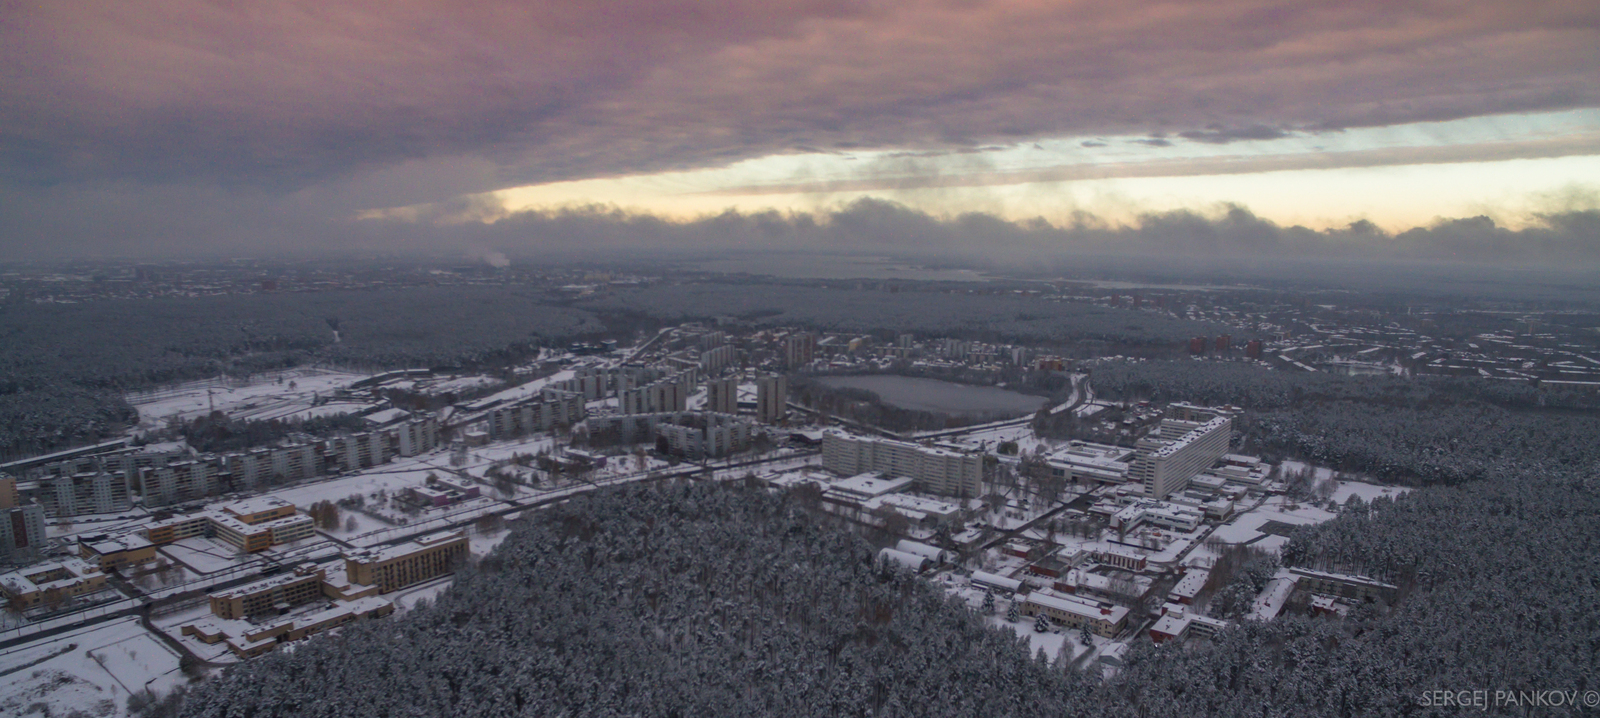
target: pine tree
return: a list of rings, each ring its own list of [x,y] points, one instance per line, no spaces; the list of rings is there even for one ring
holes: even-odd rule
[[[996,603],[992,592],[985,592],[982,609],[984,615],[992,615],[995,613]]]
[[[1034,632],[1046,632],[1050,630],[1051,624],[1047,616],[1041,611],[1036,617],[1034,628]]]
[[[1014,623],[1019,620],[1018,609],[1015,601],[1012,601],[1008,609],[1005,619],[1006,621]]]

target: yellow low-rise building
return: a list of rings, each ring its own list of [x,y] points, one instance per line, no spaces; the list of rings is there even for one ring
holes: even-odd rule
[[[351,583],[376,585],[385,593],[453,572],[457,564],[466,558],[468,551],[468,539],[463,531],[449,534],[424,537],[391,547],[354,552],[346,555],[346,573]]]
[[[119,536],[97,536],[80,538],[78,546],[80,557],[99,566],[102,571],[112,571],[153,561],[157,558],[156,547],[151,541],[137,534],[130,533]]]
[[[233,517],[246,524],[261,524],[296,515],[296,507],[290,503],[272,496],[263,496],[227,504],[221,507],[222,512]]]
[[[212,614],[225,619],[235,619],[267,615],[278,615],[291,608],[323,598],[326,594],[323,588],[324,571],[313,565],[303,565],[295,569],[293,573],[266,579],[208,595]]]
[[[182,635],[193,636],[207,644],[226,642],[229,649],[241,658],[252,658],[274,650],[280,644],[304,638],[351,622],[361,618],[379,618],[393,613],[395,609],[393,603],[378,597],[370,596],[349,601],[335,602],[322,610],[263,623],[208,617],[181,627]]]
[[[98,566],[78,558],[68,558],[61,561],[45,563],[0,575],[0,595],[4,595],[11,607],[22,610],[50,604],[99,591],[106,587],[107,579]]]

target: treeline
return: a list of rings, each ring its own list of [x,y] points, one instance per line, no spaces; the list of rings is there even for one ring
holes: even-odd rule
[[[1240,363],[1187,361],[1098,362],[1090,379],[1097,396],[1118,400],[1187,401],[1209,404],[1235,404],[1247,410],[1235,425],[1244,438],[1245,449],[1276,458],[1297,458],[1344,471],[1368,475],[1385,481],[1419,484],[1468,482],[1503,474],[1575,469],[1600,461],[1600,399],[1593,393],[1540,389],[1525,384],[1474,379],[1341,376],[1281,370]]]
[[[1120,400],[1181,401],[1208,404],[1233,404],[1253,409],[1277,409],[1327,401],[1350,400],[1378,405],[1434,408],[1467,401],[1487,403],[1511,409],[1551,409],[1600,410],[1600,392],[1535,387],[1528,383],[1456,377],[1343,376],[1322,372],[1269,369],[1255,363],[1208,361],[1139,361],[1107,360],[1091,364],[1093,384],[1097,397]]]
[[[1600,642],[1600,537],[1600,424],[1591,416],[1509,409],[1490,403],[1500,389],[1480,393],[1452,382],[1420,382],[1410,388],[1355,378],[1306,380],[1319,396],[1340,398],[1287,409],[1270,397],[1252,420],[1263,444],[1294,449],[1322,462],[1368,469],[1375,474],[1447,482],[1368,502],[1352,497],[1333,521],[1298,529],[1281,554],[1286,565],[1374,576],[1400,587],[1397,605],[1364,604],[1342,621],[1291,615],[1266,624],[1247,622],[1205,643],[1156,647],[1141,643],[1110,687],[1147,716],[1232,715],[1455,715],[1459,709],[1420,705],[1425,690],[1594,690]],[[1198,385],[1176,367],[1140,366],[1129,371],[1161,396],[1172,396]],[[1251,405],[1252,396],[1276,397],[1289,384],[1265,371],[1234,376],[1261,379],[1267,390],[1254,395],[1246,385],[1223,389],[1200,400]],[[1511,394],[1516,406],[1538,406],[1519,390]]]
[[[954,287],[938,284],[895,285],[887,289],[853,289],[857,282],[843,281],[828,285],[772,282],[744,283],[728,281],[690,283],[664,283],[645,287],[607,290],[580,301],[577,306],[600,311],[638,311],[670,322],[733,316],[761,326],[802,325],[826,331],[872,332],[883,330],[999,342],[1013,342],[1041,345],[1063,345],[1086,341],[1134,345],[1176,345],[1189,337],[1234,332],[1221,325],[1184,320],[1161,314],[1008,294],[982,293],[982,287]]]
[[[605,490],[535,515],[474,570],[468,570],[434,603],[397,620],[359,624],[234,668],[190,695],[186,716],[659,716],[1060,716],[1123,713],[1102,703],[1111,698],[1080,674],[1032,658],[1016,635],[987,628],[975,614],[925,581],[878,566],[868,545],[840,529],[824,526],[786,499],[758,489],[719,485],[647,487],[637,485]]]
[[[106,301],[77,304],[9,305],[0,308],[0,456],[26,455],[93,441],[118,431],[137,415],[120,397],[126,391],[193,379],[263,372],[318,361],[379,368],[419,366],[492,366],[520,361],[538,346],[604,330],[602,323],[588,311],[549,305],[534,291],[500,287],[440,287],[382,291],[316,292]]]
[[[1240,429],[1248,433],[1248,447],[1277,455],[1294,457],[1340,470],[1368,475],[1384,481],[1410,484],[1461,483],[1510,474],[1538,475],[1593,466],[1600,457],[1600,417],[1589,415],[1548,414],[1503,409],[1490,404],[1467,402],[1425,409],[1351,401],[1335,401],[1244,416]]]
[[[1130,654],[1127,669],[1116,677],[1114,688],[1150,716],[1231,715],[1382,716],[1397,715],[1459,715],[1459,708],[1421,707],[1422,693],[1435,690],[1584,691],[1600,688],[1596,672],[1600,622],[1593,609],[1600,597],[1600,490],[1592,464],[1584,472],[1535,470],[1505,474],[1457,486],[1424,488],[1397,500],[1381,498],[1369,505],[1356,500],[1335,520],[1298,531],[1282,555],[1288,564],[1381,576],[1410,591],[1397,608],[1363,605],[1342,621],[1289,616],[1265,624],[1245,623],[1205,644],[1140,648]],[[1502,707],[1490,714],[1536,714]],[[1553,715],[1577,715],[1577,711],[1542,709]]]

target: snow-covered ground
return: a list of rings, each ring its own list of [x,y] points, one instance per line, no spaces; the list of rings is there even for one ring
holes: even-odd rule
[[[481,405],[486,406],[491,403],[500,402],[513,402],[538,396],[543,389],[551,384],[573,378],[577,373],[573,370],[569,369],[554,373],[550,376],[534,380],[518,386],[508,388],[472,402],[473,405]]]
[[[1076,660],[1087,650],[1093,650],[1081,644],[1077,631],[1056,627],[1049,631],[1035,632],[1035,618],[1019,615],[1019,621],[1011,622],[1004,620],[1013,599],[996,597],[994,614],[983,617],[984,621],[992,627],[1010,630],[1028,641],[1030,655],[1035,655],[1042,649],[1052,662],[1061,660],[1065,650],[1065,659],[1069,661]],[[984,591],[971,587],[965,578],[946,573],[934,580],[948,592],[960,598],[976,611],[982,610]],[[1095,637],[1096,643],[1107,642],[1105,638]]]
[[[159,694],[188,681],[179,671],[177,654],[143,629],[136,619],[128,618],[60,635],[0,654],[0,671],[21,667],[0,677],[0,714],[18,716],[36,712],[40,715],[67,715],[80,710],[84,715],[125,716],[128,696],[149,689]],[[49,711],[40,713],[33,705],[40,704]]]
[[[1332,495],[1330,499],[1342,505],[1352,496],[1360,495],[1364,500],[1369,502],[1380,496],[1387,496],[1391,498],[1396,498],[1407,493],[1410,489],[1404,487],[1386,486],[1350,481],[1340,481],[1338,487]]]
[[[210,413],[214,408],[234,418],[262,420],[287,418],[323,408],[313,406],[315,401],[366,377],[367,375],[329,370],[304,368],[257,376],[261,381],[237,387],[219,379],[191,382],[168,389],[128,395],[127,400],[139,411],[141,427],[149,429],[159,428],[171,416],[187,421]],[[354,411],[362,405],[351,405],[345,410]]]
[[[241,555],[236,547],[216,539],[197,536],[183,539],[159,548],[159,552],[166,555],[169,559],[185,566],[196,573],[207,575],[235,568],[238,562],[248,557]]]
[[[431,580],[396,592],[384,597],[395,604],[397,613],[402,613],[416,607],[418,603],[424,600],[431,602],[446,591],[453,584],[453,577],[448,576]]]
[[[440,476],[448,476],[434,462],[443,464],[445,453],[437,452],[433,454],[398,459],[394,462],[329,480],[319,481],[289,488],[270,490],[268,494],[294,504],[302,509],[323,500],[335,502],[353,495],[369,495],[383,489],[392,495],[409,487],[422,485],[430,472]]]

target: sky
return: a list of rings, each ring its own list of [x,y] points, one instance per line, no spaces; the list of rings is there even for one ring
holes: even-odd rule
[[[251,3],[162,0],[124,5],[0,2],[0,259],[54,256],[169,256],[381,251],[451,252],[658,249],[929,249],[975,256],[1100,250],[1362,255],[1475,261],[1600,262],[1600,6],[1590,0],[1508,2],[1311,0],[1112,3],[962,0],[596,0],[580,3],[414,0]]]

